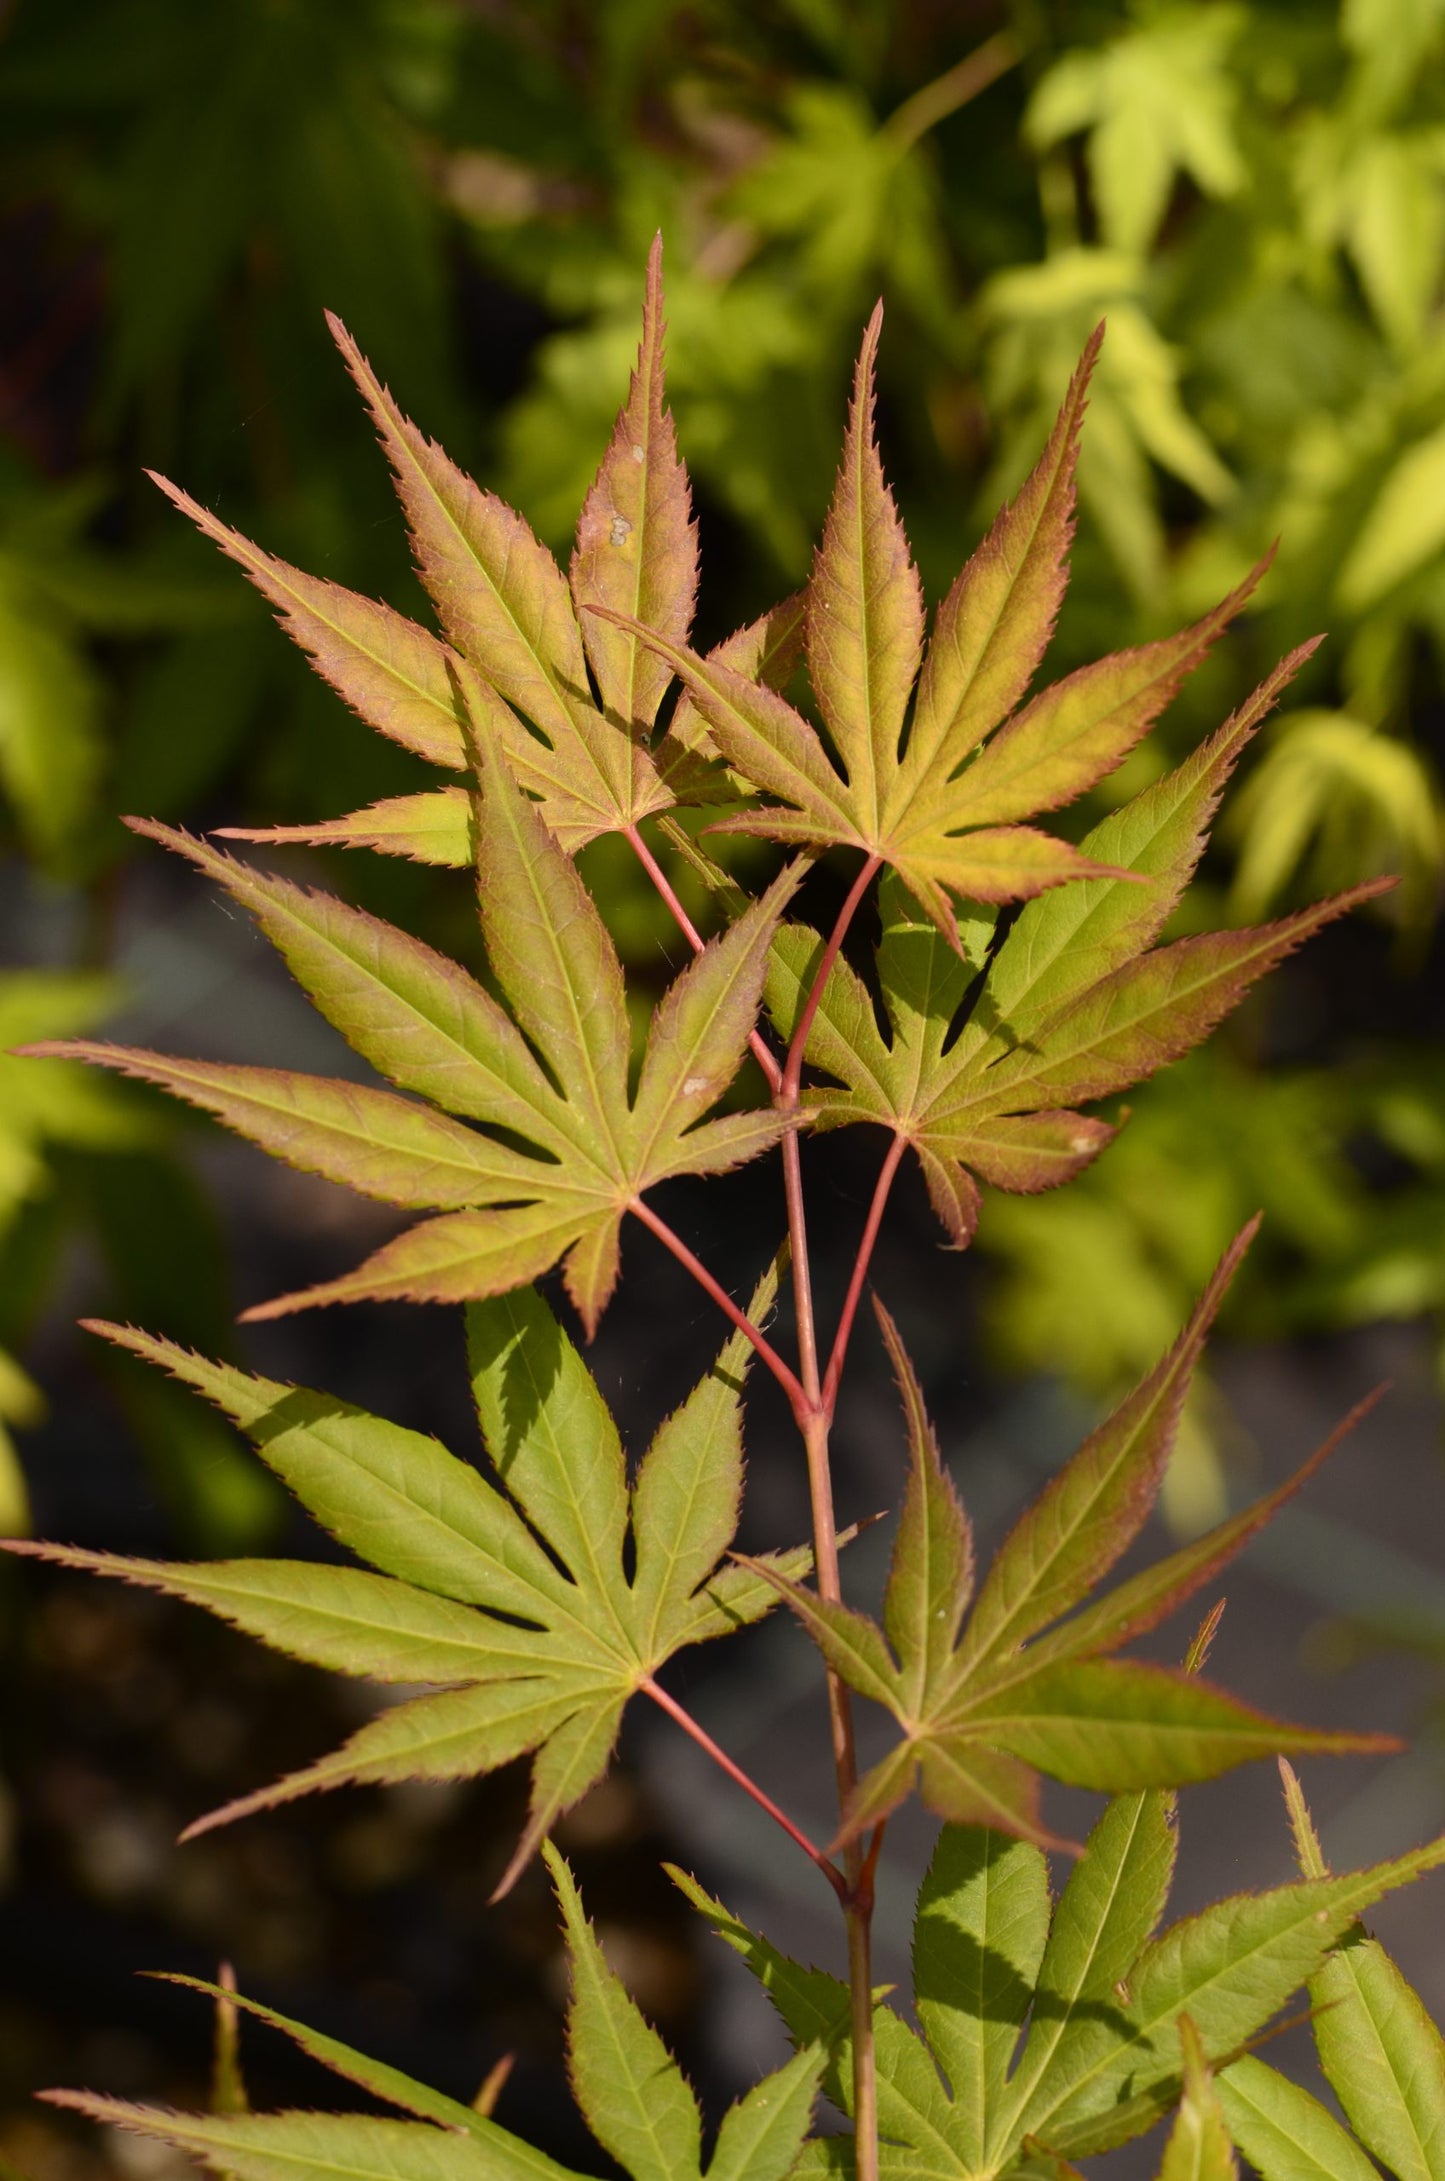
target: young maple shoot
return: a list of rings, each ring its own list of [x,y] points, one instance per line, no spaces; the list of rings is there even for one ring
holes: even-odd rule
[[[389,459],[437,629],[290,567],[163,487],[247,573],[352,711],[452,778],[369,809],[240,838],[360,847],[475,872],[489,983],[393,925],[167,828],[132,820],[247,907],[306,993],[380,1079],[373,1085],[72,1040],[31,1048],[151,1080],[293,1165],[422,1216],[354,1270],[245,1314],[384,1299],[463,1304],[484,1464],[344,1402],[190,1354],[155,1332],[91,1325],[217,1405],[359,1566],[252,1560],[186,1566],[45,1544],[14,1547],[188,1600],[290,1655],[406,1691],[333,1753],[196,1821],[192,1834],[311,1791],[362,1782],[468,1778],[531,1757],[531,1811],[497,1891],[542,1847],[556,1888],[572,1972],[568,2051],[577,2100],[599,2143],[635,2181],[697,2181],[705,2167],[694,2095],[605,1960],[549,1830],[606,1770],[630,1699],[654,1702],[780,1824],[839,1897],[848,1978],[801,1968],[679,1880],[769,1989],[798,2051],[727,2113],[705,2165],[709,2181],[1055,2174],[1178,2110],[1162,2171],[1228,2181],[1232,2129],[1269,2181],[1365,2181],[1369,2163],[1337,2122],[1245,2049],[1304,1982],[1320,1998],[1324,2064],[1359,2135],[1401,2178],[1439,2177],[1438,2035],[1355,1919],[1379,1896],[1445,1859],[1442,1841],[1347,1877],[1330,1877],[1293,1786],[1299,1881],[1216,1905],[1156,1936],[1174,1865],[1174,1790],[1261,1755],[1381,1749],[1387,1741],[1273,1720],[1203,1678],[1203,1636],[1180,1671],[1117,1655],[1213,1577],[1329,1453],[1334,1437],[1279,1490],[1146,1569],[1101,1588],[1154,1506],[1203,1345],[1253,1229],[1231,1247],[1174,1346],[1026,1510],[983,1577],[899,1330],[878,1306],[903,1405],[908,1472],[880,1620],[842,1599],[828,1432],[894,1175],[911,1154],[953,1248],[973,1237],[983,1184],[1028,1193],[1064,1184],[1108,1146],[1117,1122],[1086,1111],[1189,1050],[1298,942],[1379,888],[1365,885],[1262,928],[1163,939],[1240,752],[1313,647],[1296,650],[1214,736],[1072,844],[1032,822],[1092,789],[1131,752],[1250,595],[1263,566],[1186,632],[1098,661],[1030,695],[1066,586],[1079,435],[1100,336],[1089,343],[1041,459],[926,625],[921,589],[873,436],[879,312],[864,336],[837,485],[808,585],[704,656],[690,648],[698,553],[687,479],[664,400],[660,246],[649,261],[639,362],[563,572],[519,515],[468,479],[400,410],[340,325],[333,328]],[[470,2107],[221,1987],[229,2086],[212,2114],[184,2116],[66,2091],[58,2101],[181,2147],[238,2180],[563,2175],[492,2116],[500,2078]],[[837,1776],[837,1837],[816,1843],[706,1733],[658,1677],[679,1649],[728,1636],[784,1599],[819,1646]],[[615,1292],[625,1222],[643,1223],[731,1321],[727,1345],[630,1472],[616,1426],[578,1348],[534,1283],[554,1269],[588,1337]],[[776,1153],[783,1169],[784,1243],[743,1308],[651,1201],[658,1184]],[[801,1138],[862,1123],[885,1132],[879,1175],[830,1345],[813,1311]],[[626,839],[691,947],[634,1056],[619,952],[574,857],[608,833]],[[753,1357],[783,1386],[802,1437],[815,1529],[810,1546],[738,1557],[745,1384]],[[869,1934],[888,1814],[915,1790],[945,1821],[917,1909],[914,2029],[873,1993]],[[234,2059],[238,2008],[409,2117],[250,2113]],[[1111,1797],[1051,1905],[1043,1776]],[[791,855],[755,899],[710,860],[676,812]],[[838,850],[849,860],[847,897],[829,930],[786,918],[809,861]],[[855,1695],[892,1715],[896,1746],[860,1779],[852,1734]],[[882,1019],[846,945],[867,899],[877,898]],[[1369,2038],[1396,2052],[1398,2094],[1387,2113],[1360,2090]],[[785,1264],[793,1292],[791,1355],[767,1329]],[[733,1090],[750,1053],[770,1096],[750,1107]],[[810,2135],[821,2085],[846,2131]],[[789,700],[804,666],[819,724]]]

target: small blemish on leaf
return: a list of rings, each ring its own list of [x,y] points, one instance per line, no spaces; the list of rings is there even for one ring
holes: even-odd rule
[[[692,1076],[685,1080],[683,1086],[683,1096],[689,1097],[709,1087],[709,1079],[705,1076]]]
[[[645,461],[645,447],[639,443],[633,443],[631,448],[632,458],[640,465]]]
[[[609,528],[609,542],[614,547],[620,547],[625,544],[632,531],[632,524],[624,517],[615,514],[611,520]]]

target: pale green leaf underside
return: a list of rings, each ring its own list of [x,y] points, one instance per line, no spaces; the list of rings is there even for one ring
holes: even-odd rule
[[[885,2173],[947,2177],[1036,2172],[1031,2159],[1087,2157],[1143,2133],[1179,2099],[1183,2071],[1178,2018],[1189,2016],[1204,2066],[1224,2061],[1261,2030],[1329,1955],[1358,1908],[1445,1861],[1445,1840],[1341,1879],[1309,1880],[1219,1903],[1150,1938],[1168,1890],[1174,1843],[1166,1797],[1120,1797],[1104,1811],[1050,1921],[1046,1862],[1038,1849],[976,1828],[946,1827],[920,1902],[920,1933],[934,1926],[917,1957],[915,1988],[922,2038],[881,2002],[874,2009]],[[846,2114],[851,2111],[850,2029],[846,1986],[781,1954],[678,1872],[682,1889],[766,1988],[796,2043],[825,2042],[828,2094]],[[1283,2163],[1261,2164],[1266,2181],[1367,2181],[1373,2170],[1362,2156],[1333,2155],[1350,2138],[1310,2100],[1326,2127],[1316,2130],[1304,2107],[1278,2120],[1304,2146]],[[1217,2091],[1231,2126],[1251,2102],[1265,2110],[1268,2069],[1249,2061],[1222,2074]],[[846,2154],[813,2150],[801,2171],[851,2171]],[[1217,2115],[1210,2144],[1211,2173],[1222,2155]],[[1032,2018],[1020,2055],[1014,2055],[1026,2014]],[[1254,2156],[1241,2118],[1239,2139]]]

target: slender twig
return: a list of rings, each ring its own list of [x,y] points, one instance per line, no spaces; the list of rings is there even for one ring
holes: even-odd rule
[[[637,826],[629,825],[625,830],[625,834],[660,896],[672,914],[680,929],[695,952],[701,952],[705,943],[696,928],[661,865],[651,851]]]
[[[992,36],[942,75],[923,86],[895,109],[884,125],[884,134],[900,149],[908,149],[947,116],[976,97],[1017,63],[1022,56],[1015,38],[1005,30]]]
[[[697,1721],[650,1676],[640,1681],[639,1688],[678,1724],[693,1740],[804,1852],[828,1880],[841,1900],[847,1892],[847,1881],[842,1871],[779,1807],[767,1794],[733,1759],[728,1756]]]
[[[664,1245],[692,1276],[750,1343],[761,1360],[780,1383],[796,1416],[806,1411],[806,1396],[797,1376],[762,1333],[670,1226],[641,1197],[633,1197],[627,1207]]]
[[[871,1946],[872,1903],[859,1900],[844,1909],[847,1929],[851,2027],[854,2140],[854,2169],[856,2181],[879,2181],[877,2082],[874,2033]],[[856,1849],[849,1857],[850,1884],[855,1890],[858,1884]]]
[[[790,1261],[794,1291],[796,1330],[803,1392],[811,1412],[821,1416],[821,1395],[805,1204],[802,1187],[801,1156],[797,1130],[790,1128],[782,1143],[784,1186],[788,1222]],[[781,1095],[776,1102],[781,1110],[788,1110]]]
[[[822,1387],[822,1400],[825,1412],[831,1420],[834,1411],[843,1367],[854,1322],[891,1187],[906,1147],[906,1138],[899,1133],[893,1138],[878,1175],[844,1304],[840,1316]]]
[[[625,828],[626,836],[664,903],[668,908],[694,952],[701,952],[705,944],[662,867],[648,846],[637,825]],[[749,1038],[749,1045],[773,1093],[777,1094],[782,1080],[782,1069],[759,1030],[755,1027]]]
[[[804,1410],[796,1412],[804,1440],[813,1522],[815,1567],[819,1596],[835,1602],[841,1599],[836,1525],[829,1453],[829,1417],[822,1394],[798,1140],[791,1128],[783,1143],[784,1174]],[[876,2062],[872,2022],[871,1928],[871,1873],[865,1886],[866,1857],[861,1841],[851,1841],[844,1853],[846,1890],[843,1901],[847,1931],[851,1999],[856,2181],[878,2181]],[[774,1105],[787,1117],[798,1109],[804,1050],[830,974],[857,909],[882,860],[871,854],[855,879],[836,920],[792,1033]],[[840,1811],[847,1807],[857,1786],[858,1772],[850,1693],[840,1677],[829,1667],[826,1680]]]
[[[830,973],[858,907],[881,864],[881,856],[870,854],[858,874],[844,902],[823,952],[813,983],[794,1026],[784,1067],[780,1095],[787,1103],[796,1104],[806,1044]]]

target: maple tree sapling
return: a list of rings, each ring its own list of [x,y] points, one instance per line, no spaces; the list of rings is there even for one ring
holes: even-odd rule
[[[293,1165],[420,1216],[349,1273],[251,1307],[248,1318],[385,1298],[462,1305],[483,1462],[333,1398],[196,1356],[156,1333],[96,1322],[91,1329],[213,1401],[358,1565],[246,1559],[188,1566],[44,1544],[14,1547],[195,1603],[290,1655],[402,1690],[338,1750],[195,1821],[191,1833],[345,1783],[463,1779],[530,1758],[531,1810],[496,1890],[545,1853],[572,1963],[568,2042],[576,2097],[598,2141],[636,2181],[690,2181],[703,2167],[694,2095],[604,1957],[550,1830],[607,1769],[628,1701],[655,1703],[781,1826],[838,1897],[848,1976],[800,1968],[679,1873],[677,1882],[762,1979],[798,2049],[726,2114],[708,2177],[1058,2175],[1177,2109],[1163,2172],[1225,2181],[1234,2133],[1270,2181],[1346,2175],[1348,2159],[1300,2151],[1300,2091],[1246,2050],[1309,1979],[1340,2012],[1320,2045],[1355,2126],[1361,2012],[1406,2002],[1354,1929],[1363,1908],[1445,1859],[1440,1840],[1355,1874],[1331,1876],[1290,1786],[1304,1875],[1158,1930],[1175,1861],[1175,1790],[1262,1755],[1380,1750],[1388,1740],[1271,1719],[1203,1675],[1208,1629],[1179,1669],[1118,1655],[1214,1577],[1329,1452],[1207,1534],[1105,1588],[1154,1507],[1205,1341],[1254,1229],[1230,1247],[1174,1345],[1025,1510],[984,1575],[898,1326],[877,1306],[904,1413],[899,1522],[879,1617],[843,1599],[828,1436],[896,1172],[916,1158],[948,1245],[966,1247],[980,1218],[980,1185],[1030,1194],[1066,1183],[1106,1149],[1118,1124],[1092,1108],[1199,1044],[1267,968],[1379,886],[1363,885],[1261,928],[1165,937],[1237,758],[1312,646],[1300,646],[1203,745],[1070,843],[1038,823],[1116,770],[1251,596],[1265,563],[1191,628],[1032,688],[1064,594],[1080,430],[1100,336],[1089,342],[1040,460],[927,623],[920,584],[874,441],[878,311],[863,338],[837,483],[808,585],[704,656],[689,646],[698,568],[688,484],[664,401],[661,253],[653,248],[638,365],[563,572],[518,514],[472,482],[406,417],[339,324],[334,332],[389,459],[436,629],[290,567],[163,486],[247,573],[352,711],[438,768],[439,784],[304,828],[230,829],[233,839],[361,847],[475,873],[488,983],[390,923],[167,827],[132,820],[246,907],[318,1009],[378,1076],[374,1085],[74,1040],[34,1048],[154,1081]],[[461,2104],[243,1997],[205,1986],[410,2117],[169,2113],[67,2090],[58,2101],[186,2149],[240,2178],[561,2175],[485,2110]],[[785,1601],[818,1646],[838,1787],[835,1837],[815,1841],[711,1738],[659,1675],[681,1648],[726,1637]],[[553,1272],[588,1338],[617,1288],[628,1221],[646,1226],[730,1321],[716,1365],[669,1412],[634,1468],[581,1350],[536,1282]],[[744,1307],[657,1209],[657,1185],[767,1157],[780,1164],[784,1221]],[[619,951],[575,855],[609,833],[630,844],[692,951],[634,1045]],[[803,1140],[860,1123],[884,1133],[877,1181],[835,1326],[818,1325],[809,1259]],[[759,1367],[779,1382],[799,1428],[814,1535],[764,1556],[737,1555],[747,1377]],[[874,1881],[891,1811],[915,1792],[945,1822],[917,1904],[915,2029],[872,1986]],[[773,880],[750,897],[677,813],[781,848]],[[1050,1829],[1045,1777],[1110,1798],[1082,1848]],[[847,891],[826,930],[793,914],[808,864],[836,853]],[[857,1697],[892,1717],[894,1747],[860,1778],[852,1720]],[[874,996],[849,950],[865,902],[877,908]],[[820,2087],[846,2132],[810,2134]],[[791,1336],[771,1325],[781,1281],[792,1293]],[[1053,1904],[1046,1851],[1072,1859]]]

